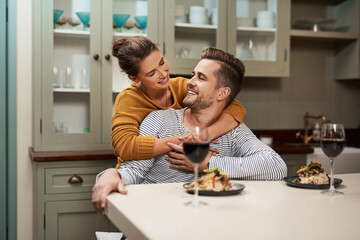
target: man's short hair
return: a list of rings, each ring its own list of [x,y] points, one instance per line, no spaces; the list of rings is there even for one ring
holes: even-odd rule
[[[217,83],[216,88],[224,87],[228,87],[232,90],[227,100],[227,105],[235,98],[240,91],[241,87],[244,77],[245,71],[245,67],[241,60],[235,57],[231,54],[225,52],[219,49],[213,48],[208,48],[203,50],[201,55],[201,59],[210,59],[219,61],[221,65],[220,69],[214,74],[217,78]]]

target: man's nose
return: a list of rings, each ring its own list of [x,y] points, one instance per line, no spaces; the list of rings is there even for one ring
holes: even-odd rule
[[[187,85],[195,86],[193,85],[195,85],[195,76],[194,76],[187,81]]]

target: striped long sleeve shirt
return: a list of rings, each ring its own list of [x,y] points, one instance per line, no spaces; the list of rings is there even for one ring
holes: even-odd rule
[[[260,141],[244,123],[242,123],[231,131],[217,139],[219,143],[211,145],[221,152],[215,156],[212,156],[208,164],[208,168],[219,167],[220,171],[227,173],[229,178],[249,180],[280,180],[287,175],[287,168],[285,163],[281,157],[272,149]],[[162,154],[150,159],[131,161],[125,161],[118,170],[125,185],[132,184],[166,183],[173,182],[188,182],[193,181],[194,175],[192,173],[170,168],[170,163],[165,160],[166,154]],[[155,111],[151,113],[145,118],[140,127],[140,134],[144,136],[152,135],[156,138],[163,138],[183,134],[185,130],[183,123],[183,117],[185,109],[177,110],[171,108],[166,110]]]

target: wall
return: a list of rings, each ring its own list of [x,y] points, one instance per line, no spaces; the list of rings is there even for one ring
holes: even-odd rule
[[[303,116],[307,111],[312,115],[317,115],[324,114],[327,118],[333,122],[339,122],[344,124],[346,128],[356,128],[360,127],[360,80],[338,81],[334,80],[334,71],[336,71],[336,66],[334,66],[334,43],[325,41],[321,41],[293,39],[291,41],[290,78],[275,78],[271,79],[261,78],[249,78],[245,79],[242,90],[238,96],[238,98],[246,108],[248,112],[244,122],[252,129],[298,129],[304,126]],[[314,124],[314,120],[310,123]]]
[[[17,155],[18,159],[17,166],[18,170],[17,179],[18,196],[17,219],[17,239],[21,240],[26,239],[31,240],[33,233],[32,225],[33,221],[32,217],[33,213],[32,209],[33,205],[32,176],[32,163],[28,153],[28,147],[32,145],[32,59],[32,0],[20,0],[17,5]]]

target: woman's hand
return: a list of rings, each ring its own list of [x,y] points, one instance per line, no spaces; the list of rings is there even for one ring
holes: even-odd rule
[[[173,150],[169,152],[168,151],[168,155],[165,159],[170,162],[170,168],[177,169],[184,171],[186,171],[193,172],[194,170],[192,163],[187,160],[185,154],[184,156],[183,148],[182,144],[180,144],[168,143],[168,146]]]
[[[194,168],[193,164],[189,161],[187,159],[184,153],[182,144],[167,143],[172,150],[165,159],[171,163],[170,168],[177,169],[184,171],[194,172]],[[206,169],[206,166],[210,159],[213,155],[212,151],[209,151],[209,153],[205,159],[199,166],[198,168],[199,172],[203,172],[204,169]],[[214,149],[218,151],[215,147]]]

